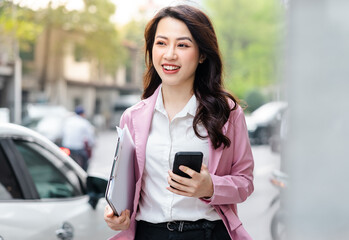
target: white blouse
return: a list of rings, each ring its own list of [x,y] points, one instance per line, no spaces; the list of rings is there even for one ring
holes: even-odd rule
[[[170,122],[166,111],[163,104],[162,94],[160,89],[154,111],[146,148],[146,160],[142,180],[142,188],[138,211],[136,216],[136,220],[142,220],[153,223],[157,223],[171,221],[195,221],[201,219],[206,219],[211,221],[221,219],[213,207],[197,198],[178,195],[171,192],[166,189],[169,185],[167,181],[168,170],[172,169],[175,153],[181,151],[201,151],[203,154],[203,163],[208,165],[209,149],[208,138],[202,139],[198,138],[195,134],[192,125],[197,107],[197,101],[194,94],[186,105]],[[208,131],[200,124],[197,129],[202,136],[206,136]]]

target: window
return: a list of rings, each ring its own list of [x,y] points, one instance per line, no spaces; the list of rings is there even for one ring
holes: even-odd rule
[[[74,49],[74,58],[76,62],[80,62],[88,60],[87,59],[86,51],[83,46],[84,45],[79,44],[75,44]]]
[[[19,55],[23,62],[24,61],[34,61],[34,56],[35,48],[34,43],[26,43],[26,47],[25,49],[21,48],[20,51]]]
[[[16,178],[12,168],[10,165],[8,160],[3,150],[0,145],[0,200],[19,199],[23,199],[23,196],[19,186],[19,184]]]
[[[74,98],[74,105],[75,107],[81,105],[82,105],[82,101],[81,98]]]
[[[79,188],[79,180],[77,176],[66,166],[50,152],[44,148],[34,143],[27,142],[21,141],[15,141],[16,148],[22,156],[39,194],[40,198],[65,198],[78,196],[82,194]]]

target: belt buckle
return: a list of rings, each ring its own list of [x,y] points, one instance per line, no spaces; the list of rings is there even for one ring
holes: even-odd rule
[[[176,222],[171,222],[167,222],[167,229],[170,231],[174,231],[175,229],[170,227],[170,224],[172,223],[176,224]]]
[[[176,230],[180,232],[184,231],[183,230],[184,225],[184,221],[180,221],[179,224],[178,228],[177,230],[175,226],[175,228],[171,228],[170,224],[171,226],[171,223],[172,223],[176,225],[179,223],[175,221],[172,222],[169,222],[167,224],[167,228],[169,231],[173,231]]]

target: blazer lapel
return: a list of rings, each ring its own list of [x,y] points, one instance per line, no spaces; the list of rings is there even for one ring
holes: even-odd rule
[[[152,119],[153,115],[153,112],[160,87],[158,87],[154,94],[148,98],[143,101],[144,105],[134,111],[132,119],[133,127],[134,125],[135,138],[136,154],[139,167],[140,178],[141,177],[144,169],[145,162],[146,146],[147,140],[149,133]]]

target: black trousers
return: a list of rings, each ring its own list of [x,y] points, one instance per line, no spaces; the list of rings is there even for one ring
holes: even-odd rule
[[[184,222],[166,223],[154,224],[142,221],[138,221],[137,224],[136,235],[135,240],[230,240],[230,237],[222,220],[212,222],[205,220],[200,220],[195,222]]]

